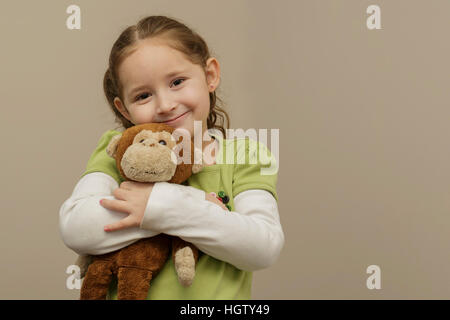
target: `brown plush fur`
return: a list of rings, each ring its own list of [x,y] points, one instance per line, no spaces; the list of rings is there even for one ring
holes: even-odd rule
[[[154,237],[142,239],[122,249],[102,255],[92,256],[92,261],[87,270],[80,293],[80,299],[84,300],[97,299],[106,299],[107,292],[113,275],[117,275],[118,285],[118,299],[127,300],[146,299],[151,281],[163,267],[170,254],[170,249],[172,245],[172,256],[180,283],[185,286],[189,286],[192,282],[195,272],[195,268],[199,255],[198,249],[194,246],[177,237],[173,237],[163,234]],[[174,128],[161,123],[149,123],[132,127],[124,131],[120,138],[113,139],[107,149],[109,154],[115,157],[117,166],[121,174],[125,179],[130,180],[124,172],[121,162],[126,151],[133,143],[134,137],[143,130],[150,130],[155,133],[165,131],[172,134]],[[191,152],[191,164],[179,163],[174,174],[168,182],[175,183],[182,183],[189,178],[193,171],[198,172],[202,167],[194,164],[194,152]],[[194,150],[193,145],[191,140],[191,150]],[[168,151],[160,147],[159,150]],[[184,155],[180,151],[180,156]]]

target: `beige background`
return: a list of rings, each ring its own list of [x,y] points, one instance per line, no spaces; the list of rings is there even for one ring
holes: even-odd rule
[[[450,214],[449,181],[450,176],[449,119],[450,1],[376,0],[267,1],[245,0],[223,1],[136,1],[21,1],[3,0],[0,12],[1,60],[0,85],[2,104],[2,146],[0,190],[2,215],[0,239],[0,299],[78,299],[79,291],[66,289],[66,269],[76,258],[59,237],[58,214],[61,204],[69,197],[101,134],[115,125],[102,91],[102,81],[112,43],[123,29],[146,15],[165,14],[181,20],[202,34],[221,64],[222,80],[219,92],[231,117],[231,128],[280,128],[279,210],[286,237],[285,246],[278,262],[269,269],[254,272],[253,299],[450,299]],[[371,4],[380,4],[382,30],[367,30],[365,9]],[[81,30],[68,30],[65,24],[67,7],[72,4],[81,6]],[[381,267],[381,290],[368,290],[366,267],[374,264]]]

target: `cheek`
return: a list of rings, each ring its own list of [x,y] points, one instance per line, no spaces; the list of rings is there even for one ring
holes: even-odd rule
[[[206,113],[209,113],[209,107],[210,103],[208,90],[205,92],[204,88],[191,88],[188,90],[186,90],[184,97],[184,104],[188,106],[193,112],[196,116],[196,118],[200,117]]]
[[[181,92],[180,93],[179,99],[185,104],[189,105],[191,107],[195,105],[198,101],[198,93],[195,87],[189,87],[187,88],[183,88],[185,89]]]
[[[152,122],[154,117],[154,112],[150,109],[152,108],[142,106],[142,108],[137,108],[132,110],[130,113],[132,119],[134,124],[140,124],[145,123]]]

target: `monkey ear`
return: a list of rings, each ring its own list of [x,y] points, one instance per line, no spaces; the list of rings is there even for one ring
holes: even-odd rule
[[[203,153],[200,149],[196,148],[194,148],[194,163],[192,167],[192,172],[193,174],[197,173],[201,171],[203,167],[203,161],[202,159]],[[201,163],[196,163],[199,162]]]
[[[117,135],[113,136],[108,145],[106,149],[106,152],[110,157],[115,158],[116,153],[118,144],[119,141],[122,136],[122,134]]]

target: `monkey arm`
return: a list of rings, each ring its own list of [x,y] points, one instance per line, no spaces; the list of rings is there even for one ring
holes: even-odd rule
[[[86,175],[81,178],[76,185],[72,194],[61,206],[59,214],[59,227],[62,238],[67,247],[79,254],[87,254],[96,255],[111,252],[123,248],[140,239],[157,235],[157,232],[142,229],[138,227],[125,229],[111,233],[107,233],[103,229],[105,225],[113,223],[124,218],[126,214],[109,210],[103,207],[99,204],[99,200],[103,198],[115,199],[111,192],[118,187],[118,183],[110,176],[101,172],[95,172]]]
[[[284,244],[284,235],[279,218],[277,203],[272,194],[265,190],[254,189],[241,192],[233,200],[235,207],[235,211],[226,211],[219,206],[205,199],[205,192],[190,186],[186,186],[157,181],[153,187],[141,225],[141,228],[177,236],[197,246],[200,250],[213,257],[231,264],[242,270],[252,271],[268,267],[275,263]]]

